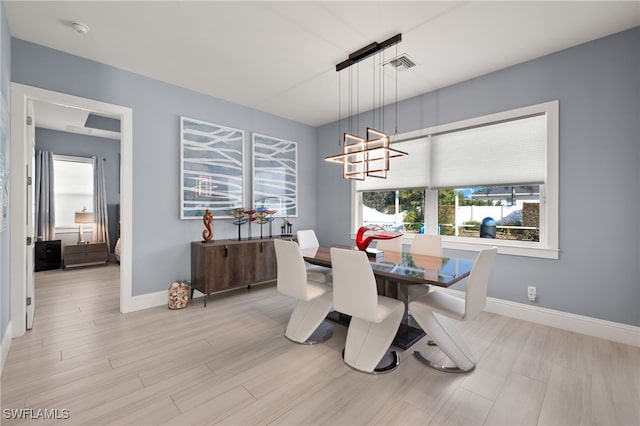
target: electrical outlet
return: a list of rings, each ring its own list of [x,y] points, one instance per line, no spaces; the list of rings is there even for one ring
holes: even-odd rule
[[[527,295],[529,300],[531,301],[535,301],[537,296],[536,287],[534,286],[528,286],[527,291]]]

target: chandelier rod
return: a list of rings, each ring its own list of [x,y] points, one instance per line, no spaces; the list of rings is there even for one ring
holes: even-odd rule
[[[336,71],[338,72],[367,58],[377,52],[402,41],[402,34],[400,33],[380,43],[374,42],[350,54],[346,60],[336,65]]]

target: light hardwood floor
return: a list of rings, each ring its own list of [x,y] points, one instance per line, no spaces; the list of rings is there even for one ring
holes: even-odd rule
[[[400,369],[386,375],[370,376],[345,367],[340,356],[347,330],[336,325],[333,337],[323,344],[311,346],[296,345],[282,335],[295,301],[278,294],[273,284],[211,296],[205,309],[200,298],[182,310],[173,311],[164,306],[123,315],[118,312],[118,266],[40,272],[36,276],[37,309],[33,330],[13,341],[1,379],[2,424],[87,424],[178,425],[201,424],[242,425],[272,424],[293,425],[321,424],[334,425],[640,425],[640,348],[625,345],[487,313],[464,325],[464,334],[480,360],[475,371],[462,375],[439,373],[420,364],[408,351],[402,352]],[[7,409],[57,409],[60,417],[68,410],[69,420],[7,420]],[[427,346],[423,338],[415,347],[431,358],[443,358],[438,348]]]

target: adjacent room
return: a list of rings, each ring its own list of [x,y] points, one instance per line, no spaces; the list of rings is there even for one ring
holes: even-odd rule
[[[640,224],[632,218],[640,206],[640,1],[505,2],[137,1],[112,2],[0,0],[0,338],[2,424],[93,424],[498,425],[637,425],[640,419]]]

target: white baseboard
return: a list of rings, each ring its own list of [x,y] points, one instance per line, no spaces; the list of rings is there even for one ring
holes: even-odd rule
[[[139,310],[160,306],[168,304],[168,295],[167,291],[158,291],[158,292],[135,296],[125,299],[124,302],[123,313],[133,312]],[[221,293],[240,290],[238,289],[247,288],[248,287],[239,287],[226,290],[217,291],[216,293]],[[205,295],[197,290],[194,291],[193,299],[202,297]],[[274,280],[251,284],[251,287],[266,284],[273,283]]]
[[[12,331],[12,325],[10,321],[6,329],[5,334],[0,345],[1,358],[0,359],[0,374],[1,374],[7,358],[12,341],[13,336]]]
[[[485,309],[486,311],[509,317],[528,321],[561,329],[621,343],[633,346],[640,347],[640,327],[633,326],[555,310],[488,297]],[[450,289],[444,290],[458,297],[464,297],[464,292]]]
[[[633,326],[555,310],[489,297],[485,309],[486,311],[509,317],[528,321],[561,329],[634,346],[640,347],[640,327]],[[130,312],[168,304],[168,296],[166,290],[132,297],[127,302],[127,309],[123,312]],[[458,297],[464,297],[464,292],[450,289],[440,289]],[[9,326],[2,344],[3,356],[2,361],[4,364],[5,354],[5,340],[11,329]],[[202,294],[196,291],[193,298],[202,297]]]
[[[131,297],[124,300],[123,313],[127,313],[168,304],[168,294],[166,290],[164,291],[159,291],[154,293],[150,293]]]

